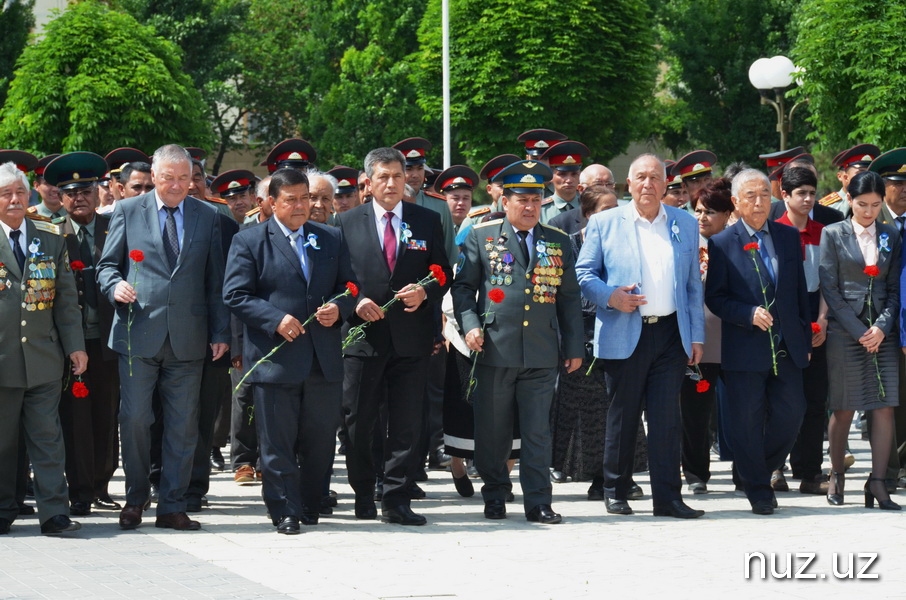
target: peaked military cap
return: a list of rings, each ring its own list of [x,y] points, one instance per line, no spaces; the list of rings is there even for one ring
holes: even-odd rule
[[[524,160],[510,164],[494,176],[491,182],[501,183],[503,188],[519,193],[541,193],[552,177],[552,170],[542,162],[530,160]]]
[[[256,184],[257,180],[256,176],[250,171],[242,169],[235,169],[220,174],[210,183],[212,193],[221,198],[225,199],[248,190]]]
[[[539,157],[551,147],[560,141],[566,140],[568,136],[558,132],[548,129],[533,129],[524,132],[518,136],[517,140],[524,143],[526,154],[532,157]]]
[[[897,181],[906,181],[906,148],[901,147],[885,152],[873,160],[869,165],[868,170],[878,173],[881,177]]]
[[[273,173],[279,168],[286,167],[300,169],[304,169],[314,164],[317,157],[315,149],[308,141],[298,138],[290,138],[279,143],[273,147],[265,160],[260,163],[260,167],[266,165],[269,173]]]
[[[461,188],[472,190],[478,185],[479,177],[472,169],[464,165],[453,165],[439,174],[434,183],[434,189],[439,193]]]
[[[44,179],[50,184],[64,190],[75,189],[89,187],[105,176],[108,165],[104,158],[94,153],[88,152],[71,152],[57,157],[48,164],[43,175]]]
[[[432,148],[432,144],[428,140],[418,137],[411,137],[395,143],[392,147],[402,152],[406,162],[406,166],[413,166],[426,163],[426,153]]]

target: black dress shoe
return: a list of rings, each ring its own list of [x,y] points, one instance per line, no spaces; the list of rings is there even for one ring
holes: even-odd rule
[[[627,501],[605,497],[605,503],[606,511],[611,514],[615,514],[626,515],[633,514],[633,512]]]
[[[437,449],[429,454],[428,468],[432,470],[444,470],[451,466],[452,461],[452,457],[444,452],[443,449]]]
[[[107,496],[101,497],[96,498],[92,503],[92,507],[97,509],[110,510],[121,510],[122,506],[118,503],[113,500],[108,494]]]
[[[277,525],[277,533],[281,534],[293,535],[301,533],[300,528],[299,520],[296,516],[289,515],[282,518]]]
[[[464,475],[458,479],[454,474],[453,479],[454,485],[457,492],[461,497],[472,497],[474,494],[474,488],[471,481],[467,475]]]
[[[683,519],[692,519],[700,517],[705,514],[703,510],[699,510],[693,509],[684,504],[683,500],[674,500],[666,505],[655,505],[653,512],[654,516],[668,516]]]
[[[587,495],[587,499],[591,501],[604,501],[605,497],[603,488],[598,487],[593,484],[588,488]]]
[[[336,507],[338,503],[338,496],[336,492],[332,490],[329,490],[327,495],[323,496],[321,500],[321,506],[334,507]]]
[[[390,523],[405,525],[418,526],[424,525],[428,522],[424,516],[414,513],[408,505],[401,505],[390,508],[382,508],[382,517]]]
[[[210,459],[210,463],[213,470],[218,471],[223,471],[225,467],[225,461],[220,448],[216,448],[212,448]]]
[[[373,499],[376,503],[382,501],[383,495],[383,482],[376,482],[374,491]]]
[[[506,501],[507,503],[511,503],[515,501],[515,496],[512,492],[508,492],[506,496]]]
[[[771,500],[760,500],[752,503],[752,513],[758,515],[772,515],[774,512],[774,507]]]
[[[631,484],[627,493],[627,499],[635,500],[640,499],[645,495],[641,487],[633,481]]]
[[[89,503],[85,502],[71,502],[70,514],[73,516],[87,516],[91,514],[91,508]]]
[[[359,519],[366,519],[371,520],[376,519],[377,513],[376,506],[373,500],[365,498],[364,499],[356,498],[354,508],[355,516]]]
[[[560,471],[552,469],[550,472],[550,478],[552,483],[565,483],[567,480],[567,475]]]
[[[562,520],[561,515],[553,511],[550,505],[543,504],[534,507],[526,516],[527,520],[531,522],[536,522],[544,524],[559,524]]]
[[[426,499],[426,492],[419,486],[414,482],[409,486],[408,492],[410,499],[415,500]]]
[[[484,513],[485,518],[490,519],[497,520],[506,518],[506,508],[505,503],[499,500],[492,500],[485,503]]]
[[[0,535],[8,534],[10,530],[11,523],[8,519],[0,518]]]
[[[426,470],[422,468],[416,471],[413,477],[413,481],[418,482],[424,482],[428,480],[428,476]]]
[[[29,516],[34,515],[36,511],[34,507],[31,506],[24,503],[20,503],[22,504],[18,504],[18,516]]]
[[[150,495],[149,500],[152,502],[157,502],[159,498],[159,485],[152,483],[150,486]]]
[[[314,512],[304,509],[302,515],[298,519],[299,523],[306,526],[313,526],[319,524],[319,513]]]
[[[73,521],[66,515],[56,515],[41,524],[41,533],[45,535],[50,535],[73,531],[80,529],[81,527],[80,523]]]

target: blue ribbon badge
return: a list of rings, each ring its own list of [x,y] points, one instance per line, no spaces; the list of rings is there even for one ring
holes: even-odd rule
[[[320,250],[317,241],[317,235],[313,233],[309,233],[307,236],[307,240],[303,247],[304,248],[309,246],[315,250]]]
[[[671,221],[670,229],[671,233],[671,239],[677,243],[682,243],[679,235],[680,229],[677,223],[676,219]]]
[[[881,252],[890,253],[889,240],[889,235],[886,233],[881,233],[879,237],[879,249]]]

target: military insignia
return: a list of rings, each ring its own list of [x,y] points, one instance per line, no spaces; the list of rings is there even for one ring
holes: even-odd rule
[[[304,160],[302,156],[299,152],[293,152],[290,153],[287,157],[288,160]]]
[[[537,163],[533,161],[525,161],[524,163],[523,161],[523,166],[529,169],[530,169],[534,168]],[[537,147],[541,147],[545,148],[549,146],[545,143],[546,142],[541,141],[535,146]]]
[[[529,174],[525,174],[519,181],[522,183],[536,183],[536,179],[533,175]]]
[[[61,231],[59,225],[51,222],[45,221],[40,221],[36,219],[31,222],[37,230],[56,235],[60,235]],[[64,222],[66,218],[61,218],[59,222]]]
[[[406,154],[406,158],[417,158],[421,156],[421,155],[417,149],[412,149]]]
[[[73,172],[72,177],[75,180],[80,180],[81,177],[79,173],[77,172]]]
[[[571,155],[567,155],[565,159],[563,160],[562,164],[570,165],[577,164],[577,163],[576,159],[572,156]]]
[[[230,181],[227,187],[228,189],[232,189],[242,187],[241,183],[240,182],[233,180],[235,181]]]
[[[906,165],[903,165],[895,172],[899,173],[906,173]]]

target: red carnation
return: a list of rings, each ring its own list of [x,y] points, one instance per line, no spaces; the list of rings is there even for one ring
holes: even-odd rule
[[[756,242],[751,242],[743,246],[743,250],[747,252],[754,251],[758,252],[759,248],[759,244]]]
[[[436,264],[429,265],[429,270],[440,286],[444,286],[446,283],[446,276],[441,266]]]
[[[89,391],[86,385],[81,381],[77,381],[73,383],[71,392],[74,398],[84,398],[89,395]]]
[[[495,303],[500,303],[505,299],[505,294],[503,290],[499,288],[493,288],[488,292],[488,296],[491,301]]]
[[[864,272],[867,276],[872,277],[877,277],[880,273],[879,268],[875,265],[870,265],[865,267]]]
[[[710,388],[710,383],[704,379],[700,379],[696,384],[696,392],[701,393],[707,392]]]
[[[79,260],[73,260],[75,261],[71,261],[70,266],[73,271],[82,271],[85,267],[85,263]]]
[[[813,334],[821,333],[822,329],[821,325],[816,322],[812,322],[811,325],[811,329]]]
[[[129,258],[136,263],[144,261],[144,254],[142,250],[134,249],[129,252]]]
[[[359,288],[355,283],[351,282],[346,282],[346,288],[352,297],[357,297],[359,293]]]

